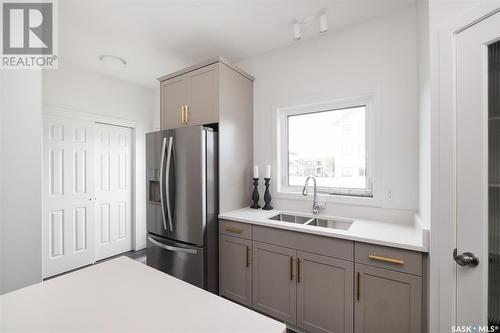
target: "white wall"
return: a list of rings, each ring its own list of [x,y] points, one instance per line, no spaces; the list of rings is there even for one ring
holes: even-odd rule
[[[43,80],[44,110],[55,109],[66,111],[70,114],[75,112],[81,112],[89,114],[98,119],[114,118],[123,120],[124,124],[135,123],[136,149],[136,162],[135,166],[136,176],[134,193],[136,202],[135,210],[136,228],[136,235],[134,243],[134,250],[143,249],[146,245],[146,200],[145,167],[145,133],[153,130],[153,89],[131,84],[98,74],[72,64],[60,63],[59,69],[44,72]]]
[[[345,91],[360,91],[373,90],[377,104],[375,124],[375,181],[382,192],[377,199],[379,203],[377,207],[328,203],[326,213],[401,222],[412,220],[418,205],[418,129],[417,90],[416,7],[411,5],[402,9],[340,31],[333,30],[324,35],[308,40],[301,40],[286,48],[242,61],[238,65],[256,77],[254,84],[254,163],[261,166],[272,163],[274,159],[272,145],[274,133],[272,122],[273,109],[277,105],[292,105],[307,102],[320,102],[329,96],[336,96]],[[298,197],[297,200],[281,199],[273,195],[275,206],[282,208],[300,210],[310,210],[311,202]],[[392,200],[384,194],[389,188],[392,192]],[[273,165],[274,178],[277,165]],[[350,97],[348,92],[345,97]]]
[[[431,99],[430,66],[429,3],[427,0],[422,0],[417,2],[417,37],[418,59],[418,96],[419,130],[419,210],[418,215],[423,226],[430,228],[431,212]]]
[[[0,293],[4,293],[41,281],[42,276],[41,237],[41,144],[42,86],[41,72],[37,70],[3,70],[0,76],[0,110],[1,116],[0,139],[0,198],[1,250],[0,265],[1,269],[0,284]]]
[[[3,196],[3,175],[2,170],[3,160],[2,158],[3,154],[3,144],[4,140],[3,135],[3,122],[2,122],[4,110],[3,97],[3,73],[5,72],[0,70],[0,296],[4,291],[4,285],[3,266],[4,262],[3,255],[3,238],[4,232],[3,223],[4,225],[3,206],[2,202]]]
[[[429,13],[429,4],[428,0],[419,0],[417,3],[417,40],[418,62],[418,102],[419,124],[419,208],[417,216],[423,227],[430,229],[431,217],[431,122],[431,92],[430,74]],[[429,309],[427,305],[423,312],[425,329],[424,332],[428,332]],[[427,282],[426,287],[424,300],[427,304],[430,297],[430,286]],[[426,267],[426,271],[433,275],[438,274],[435,270],[429,272],[430,261],[425,261]]]
[[[155,131],[157,131],[161,129],[160,115],[161,113],[161,103],[160,88],[160,84],[158,81],[158,85],[155,89],[154,87],[153,100],[153,127]]]

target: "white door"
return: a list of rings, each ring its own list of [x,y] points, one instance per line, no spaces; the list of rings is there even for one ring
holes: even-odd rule
[[[96,260],[98,260],[132,250],[131,203],[131,179],[132,129],[123,127],[101,124],[96,124],[97,138],[97,177],[96,200]]]
[[[42,236],[43,240],[43,278],[48,277],[89,264],[94,263],[94,223],[93,198],[95,182],[94,175],[94,124],[90,122],[52,116],[44,116],[43,125],[43,196]]]
[[[495,325],[500,323],[500,271],[499,267],[500,243],[500,43],[494,43],[500,39],[500,13],[497,13],[458,33],[456,37],[456,239],[457,253],[454,257],[456,263],[456,297],[457,307],[456,316],[458,325]]]

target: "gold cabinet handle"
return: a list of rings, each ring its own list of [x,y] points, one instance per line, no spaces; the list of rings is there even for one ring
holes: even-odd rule
[[[243,231],[243,230],[239,228],[231,227],[227,226],[229,227],[225,227],[225,231],[236,233],[242,233]]]
[[[292,282],[294,277],[293,272],[293,257],[290,256],[290,279]]]
[[[297,258],[297,282],[300,283],[301,281],[301,274],[300,269],[301,259],[299,258]]]
[[[404,265],[404,260],[400,259],[387,257],[383,256],[373,255],[375,254],[370,254],[368,257],[369,259],[383,262],[395,264],[400,265]]]
[[[185,123],[185,119],[184,112],[185,106],[181,106],[181,123],[183,124]]]
[[[189,114],[188,116],[189,110],[189,106],[187,105],[185,105],[185,123],[187,124],[189,121]]]
[[[246,246],[246,267],[249,267],[250,262],[249,261],[249,254],[250,250],[249,246]]]
[[[361,276],[360,272],[357,272],[357,280],[356,284],[357,290],[356,297],[358,302],[360,299],[360,282]]]

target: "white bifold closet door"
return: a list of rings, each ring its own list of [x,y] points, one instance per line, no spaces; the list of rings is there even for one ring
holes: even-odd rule
[[[43,277],[46,278],[93,263],[98,260],[128,251],[132,249],[132,201],[131,197],[132,157],[132,129],[128,128],[57,116],[45,115],[43,123],[43,236]]]
[[[132,130],[128,128],[101,124],[96,124],[97,136],[97,177],[96,200],[96,260],[98,260],[131,250],[132,246],[131,205],[131,156]]]
[[[43,240],[43,278],[48,277],[68,271],[94,262],[94,219],[95,165],[94,122],[45,115],[43,123],[43,196],[42,236]]]

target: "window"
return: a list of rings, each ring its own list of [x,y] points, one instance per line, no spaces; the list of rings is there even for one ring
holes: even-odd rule
[[[349,155],[352,155],[353,151],[353,145],[351,144],[342,144],[342,154],[347,155],[345,156]]]
[[[359,144],[358,149],[358,154],[361,155],[365,155],[365,144]]]
[[[353,169],[350,167],[343,167],[342,170],[342,177],[352,177],[353,175]]]
[[[369,99],[364,99],[360,104],[358,98],[355,102],[341,107],[310,107],[300,107],[283,110],[279,113],[280,129],[279,149],[280,153],[280,173],[282,181],[279,190],[283,192],[300,192],[308,175],[316,178],[319,192],[334,195],[345,195],[369,197],[373,196],[371,176],[369,132],[370,134]]]
[[[342,127],[342,133],[344,134],[348,134],[352,132],[352,126],[353,128],[352,124],[343,124]]]

